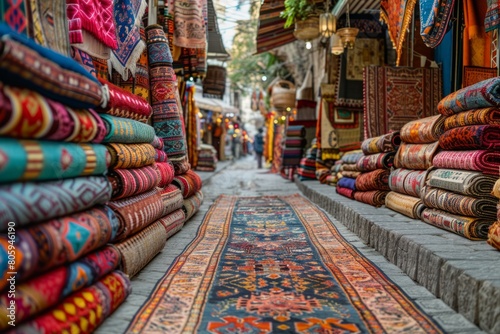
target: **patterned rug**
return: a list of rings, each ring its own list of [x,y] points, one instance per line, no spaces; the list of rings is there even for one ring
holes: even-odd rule
[[[158,186],[158,187],[162,188],[167,186],[168,185],[172,182],[175,175],[174,167],[170,163],[166,162],[157,162],[156,164],[159,172],[160,174],[160,180]]]
[[[392,131],[400,131],[403,126],[410,121],[431,116],[436,114],[436,107],[442,97],[442,85],[441,70],[436,68],[420,68],[367,66],[365,70],[364,79],[364,129],[365,139],[384,135]]]
[[[174,32],[174,44],[177,46],[187,48],[206,48],[206,33],[202,1],[200,0],[189,0],[182,2],[175,2],[174,6],[169,9],[173,12],[175,29]]]
[[[440,44],[447,31],[449,21],[452,15],[455,0],[419,0],[420,10],[420,20],[421,24],[420,33],[425,44],[430,48],[435,48]]]
[[[18,32],[23,34],[27,34],[28,26],[28,21],[26,5],[25,1],[17,0],[9,0],[0,2],[0,21],[6,22],[11,28]]]
[[[190,333],[194,332],[235,333],[244,330],[254,333],[301,332],[339,333],[344,331],[364,333],[390,332],[441,333],[439,326],[431,321],[400,289],[344,239],[322,211],[301,195],[254,197],[220,196],[208,212],[196,238],[174,262],[164,278],[160,281],[148,302],[142,307],[128,329],[127,333]]]
[[[106,147],[111,157],[110,168],[115,169],[137,168],[145,166],[152,165],[155,161],[156,152],[152,145],[148,144],[127,144],[111,143],[106,145]]]
[[[167,235],[167,239],[169,238],[182,229],[185,219],[185,214],[183,210],[182,209],[178,209],[159,219],[158,221],[162,224],[166,231]]]
[[[435,115],[431,116],[409,122],[403,126],[400,132],[400,136],[402,141],[408,143],[421,144],[437,142],[444,131],[444,125],[445,117],[441,115]]]
[[[473,150],[471,151],[442,151],[436,154],[432,161],[433,166],[439,168],[462,169],[476,171],[480,171],[486,174],[494,175],[498,177],[500,174],[499,168],[500,160],[500,152],[491,150]]]
[[[173,184],[170,184],[160,191],[163,203],[164,210],[162,216],[167,215],[177,210],[182,208],[184,201],[181,190]]]
[[[470,196],[481,197],[489,196],[493,193],[496,177],[488,176],[480,172],[461,170],[440,168],[429,172],[426,182],[429,186],[448,190],[457,193]]]
[[[349,198],[354,200],[355,199],[356,191],[348,188],[347,187],[343,187],[337,183],[336,188],[336,192],[341,195]],[[341,178],[340,180],[342,180]]]
[[[361,174],[356,178],[356,190],[360,191],[383,190],[390,190],[388,183],[388,180],[390,172],[388,169],[379,169]]]
[[[467,126],[450,129],[440,136],[439,141],[440,147],[445,150],[463,150],[486,149],[491,149],[496,150],[500,149],[500,126],[496,125],[470,125],[472,126]]]
[[[470,86],[482,81],[493,78],[497,76],[497,69],[495,68],[482,67],[470,66],[464,66],[463,81],[462,87]]]
[[[366,139],[361,143],[361,149],[365,155],[368,155],[378,153],[382,153],[396,151],[399,147],[401,143],[400,131],[396,131],[398,132],[393,132],[383,135]]]
[[[348,151],[358,149],[361,147],[360,128],[360,113],[362,113],[360,109],[356,109],[339,107],[335,107],[333,103],[330,103],[323,99],[323,103],[321,120],[321,147],[323,155],[323,159],[331,158],[328,152]]]
[[[394,159],[394,165],[396,168],[419,169],[423,170],[431,167],[433,163],[433,159],[435,155],[439,148],[439,141],[431,144],[409,144],[403,143],[399,148]]]
[[[423,212],[421,217],[422,221],[434,226],[447,230],[472,240],[480,240],[488,238],[488,231],[493,222],[492,220],[461,216],[435,209],[426,208]]]
[[[354,194],[354,199],[360,202],[362,202],[376,207],[380,207],[384,205],[385,203],[385,199],[389,191],[371,190],[373,191],[356,191]]]
[[[445,119],[444,128],[444,132],[453,128],[472,125],[479,125],[483,124],[494,125],[500,125],[500,110],[496,107],[477,109],[463,112],[450,116]]]
[[[356,165],[357,171],[367,172],[372,171],[379,169],[388,169],[392,167],[394,162],[395,152],[388,152],[386,153],[380,153],[363,156],[357,161]]]
[[[389,186],[391,190],[400,193],[419,198],[421,197],[420,194],[421,189],[425,184],[427,174],[427,170],[415,170],[400,168],[391,171],[389,178]]]
[[[154,128],[148,124],[145,124],[141,122],[130,119],[104,114],[100,116],[103,120],[106,127],[106,135],[103,142],[124,143],[150,143],[154,140],[155,134]]]
[[[114,200],[124,198],[143,193],[157,187],[159,180],[159,171],[153,166],[146,166],[141,168],[127,169],[117,169],[109,171],[108,176],[109,183],[111,184],[113,190],[112,197]]]
[[[425,208],[420,198],[415,197],[391,191],[387,194],[386,199],[385,206],[390,209],[412,218],[416,219],[420,219],[422,212]]]
[[[189,169],[187,172],[181,175],[176,175],[173,180],[172,184],[179,188],[182,192],[183,198],[187,198],[192,196],[198,191],[202,188],[202,181],[199,175],[195,172]]]

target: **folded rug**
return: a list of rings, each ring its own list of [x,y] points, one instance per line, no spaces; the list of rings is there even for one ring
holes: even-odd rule
[[[115,240],[122,240],[136,233],[152,223],[162,216],[164,211],[163,202],[160,193],[156,188],[150,191],[131,197],[123,199],[110,201],[107,205],[113,210],[120,222],[121,227],[119,235],[117,236]]]
[[[102,278],[96,283],[80,290],[63,299],[57,306],[39,316],[16,328],[16,332],[23,333],[91,333],[122,304],[131,292],[131,285],[128,277],[120,271],[115,271]]]
[[[149,144],[125,144],[111,143],[106,145],[107,148],[111,157],[110,168],[115,169],[137,168],[145,166],[152,165],[155,161],[156,150]]]
[[[357,171],[343,170],[341,173],[342,176],[345,177],[352,178],[356,178],[362,174],[362,172]]]
[[[165,246],[167,239],[167,233],[163,225],[158,220],[152,224],[146,227],[137,233],[121,242],[114,244],[114,247],[120,252],[121,258],[121,268],[126,275],[132,277],[139,273],[158,253],[162,251]]]
[[[167,155],[164,151],[159,149],[155,149],[156,154],[155,155],[155,161],[161,163],[169,162],[168,156]]]
[[[304,126],[300,125],[291,125],[287,127],[286,132],[286,137],[300,137],[304,138],[306,135],[306,130]]]
[[[436,154],[432,161],[434,167],[441,168],[462,169],[467,170],[480,171],[484,173],[499,176],[500,152],[489,150],[475,150],[473,151],[443,151]]]
[[[156,163],[160,176],[160,180],[158,186],[158,187],[163,188],[170,184],[173,180],[175,176],[174,168],[170,163],[166,162],[159,162],[157,163]]]
[[[28,281],[16,285],[15,295],[12,299],[7,291],[0,296],[0,329],[3,330],[8,327],[7,309],[13,299],[16,306],[16,325],[21,324],[24,320],[45,310],[59,303],[64,298],[77,291],[94,283],[102,277],[117,268],[120,262],[120,254],[116,249],[110,246],[106,246],[99,250],[65,266],[60,266],[44,274],[39,275]]]
[[[174,185],[170,184],[160,191],[161,197],[162,197],[163,205],[164,209],[162,215],[163,216],[167,215],[177,210],[182,208],[184,201],[181,190]]]
[[[150,144],[156,149],[161,150],[164,148],[164,144],[162,139],[155,135],[153,139]]]
[[[408,122],[401,128],[400,134],[401,140],[406,143],[421,144],[432,143],[438,141],[440,137],[444,131],[444,122],[446,117],[439,115],[435,115]]]
[[[410,144],[402,143],[398,150],[394,159],[394,165],[396,168],[419,169],[427,169],[432,166],[433,162],[433,158],[437,151],[439,147],[439,141],[431,144]]]
[[[487,243],[499,250],[500,250],[500,221],[498,221],[493,223],[489,229]]]
[[[437,109],[442,115],[449,116],[464,111],[489,107],[494,107],[500,105],[500,77],[488,79],[477,83],[471,86],[468,86],[454,92],[443,98],[438,104]]]
[[[500,149],[500,125],[473,125],[471,126],[459,127],[448,130],[439,138],[439,144],[442,149],[447,150],[463,150],[486,149],[491,149],[496,150]]]
[[[354,191],[357,190],[356,187],[356,179],[345,177],[343,177],[338,180],[337,185],[341,187],[350,189]]]
[[[378,137],[369,138],[363,141],[361,145],[361,149],[366,156],[371,154],[389,152],[396,151],[400,145],[401,141],[400,132],[396,130],[396,132],[389,133]]]
[[[0,178],[0,183],[4,183],[16,181],[41,180],[48,180],[70,178],[79,176],[96,175],[103,175],[106,171],[109,164],[110,156],[105,146],[98,144],[80,144],[44,141],[24,140],[19,140],[7,138],[0,138]]]
[[[443,189],[426,186],[422,188],[421,195],[422,201],[426,207],[438,209],[451,213],[463,216],[475,217],[494,220],[496,218],[497,212],[496,206],[499,201],[495,199],[483,198],[477,198],[454,193]]]
[[[106,177],[91,176],[44,182],[21,182],[0,186],[0,232],[7,229],[9,221],[15,222],[17,228],[36,223],[46,220],[63,216],[90,208],[98,204],[103,204],[110,200],[111,196],[111,186]]]
[[[154,140],[155,134],[153,127],[135,120],[103,114],[101,116],[106,127],[106,135],[103,142],[124,143],[150,143]]]
[[[378,169],[387,169],[393,166],[395,154],[395,152],[388,152],[384,153],[379,153],[363,156],[359,159],[357,163],[357,167],[358,171],[366,172],[371,171]]]
[[[500,179],[496,181],[493,187],[493,189],[491,193],[492,193],[494,197],[495,195],[495,197],[500,198]]]
[[[422,221],[432,225],[452,232],[472,240],[477,240],[486,239],[488,236],[488,231],[493,222],[492,220],[462,216],[435,209],[426,208],[423,212],[421,217]]]
[[[362,151],[363,150],[355,150],[347,152],[342,156],[341,160],[343,163],[344,164],[356,164],[364,155]]]
[[[182,209],[184,211],[185,215],[185,219],[184,223],[185,223],[193,216],[198,212],[203,202],[204,198],[204,196],[201,190],[197,192],[192,196],[186,199],[184,199]]]
[[[163,226],[165,229],[167,233],[167,239],[169,238],[182,229],[186,217],[184,212],[181,208],[170,213],[163,217],[158,220]]]
[[[356,178],[355,184],[356,190],[366,192],[364,191],[379,190],[390,190],[388,183],[388,179],[389,177],[390,171],[386,169],[379,169],[369,172],[363,173]]]
[[[336,186],[339,179],[340,179],[338,175],[336,174],[332,174],[334,175],[327,175],[324,181],[325,184],[332,186]]]
[[[400,213],[406,216],[416,219],[420,219],[422,212],[425,208],[420,198],[415,197],[398,193],[393,191],[392,191],[387,194],[385,201],[385,206],[390,209]]]
[[[391,171],[388,182],[391,190],[399,193],[408,195],[420,198],[421,189],[425,184],[426,179],[428,171],[424,170],[414,170],[399,168]]]
[[[119,232],[120,224],[116,216],[107,206],[96,206],[89,210],[55,219],[27,228],[15,230],[15,269],[7,265],[9,242],[9,238],[7,234],[0,235],[0,264],[2,281],[0,281],[0,290],[7,285],[6,277],[10,277],[9,272],[17,272],[16,278],[17,282],[54,267],[74,261],[86,254],[114,240]]]
[[[296,147],[299,148],[303,148],[305,145],[307,141],[305,138],[301,137],[286,137],[285,142],[285,146],[288,148]]]
[[[385,203],[385,199],[389,191],[371,190],[373,191],[358,191],[354,192],[354,199],[360,202],[362,202],[376,207],[380,207],[384,205]]]
[[[112,196],[113,200],[129,197],[133,195],[137,195],[156,188],[160,179],[159,173],[155,165],[140,168],[128,169],[119,169],[111,170],[108,175],[109,182],[111,183],[113,190]]]
[[[487,108],[471,110],[462,112],[449,116],[445,119],[444,126],[444,130],[447,131],[453,128],[466,126],[473,125],[480,125],[484,124],[491,125],[500,125],[500,110],[496,107],[490,107],[492,108]]]
[[[493,190],[496,178],[484,174],[480,172],[453,169],[439,168],[429,172],[426,183],[429,186],[448,190],[457,193],[477,197],[489,197]]]
[[[192,196],[198,191],[202,188],[202,181],[199,175],[195,172],[189,169],[187,172],[181,175],[176,175],[171,183],[181,190],[183,198],[187,198]]]
[[[358,164],[356,163],[354,164],[342,164],[340,170],[343,176],[344,174],[344,172],[354,172],[361,173],[362,167],[363,166],[358,166]],[[386,153],[381,153],[384,154]]]

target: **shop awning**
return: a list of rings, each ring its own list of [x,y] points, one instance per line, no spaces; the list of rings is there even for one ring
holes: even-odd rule
[[[235,115],[239,115],[239,109],[234,107],[223,101],[218,99],[203,97],[201,91],[197,89],[194,95],[194,99],[197,107],[200,109],[207,110],[215,112],[219,112],[223,114],[232,113]]]
[[[213,0],[208,0],[207,4],[208,10],[208,21],[207,25],[208,33],[207,59],[215,59],[223,61],[229,60],[230,56],[225,49],[218,25],[216,12],[214,7]]]

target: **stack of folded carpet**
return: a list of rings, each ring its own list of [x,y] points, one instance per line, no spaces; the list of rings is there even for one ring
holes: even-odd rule
[[[422,191],[422,199],[428,208],[423,211],[422,220],[430,224],[458,234],[472,240],[483,239],[487,238],[489,228],[497,218],[497,200],[490,194],[496,180],[499,176],[500,164],[500,138],[499,111],[500,99],[497,92],[500,87],[500,78],[493,78],[464,88],[445,97],[438,105],[438,110],[446,119],[444,123],[444,132],[439,138],[439,145],[442,150],[433,158],[433,166],[438,169],[430,173],[426,186]]]
[[[282,167],[291,167],[293,168],[299,165],[303,155],[303,151],[306,144],[306,138],[305,140],[306,131],[304,126],[299,125],[295,125],[291,126],[287,126],[286,133],[285,143],[283,151]]]
[[[363,157],[363,152],[358,149],[356,150],[348,151],[342,156],[340,164],[335,164],[332,168],[331,176],[336,178],[336,192],[341,195],[353,199],[356,191],[356,178],[361,174],[361,170],[358,164]],[[334,184],[333,180],[329,182]]]
[[[415,219],[420,219],[423,211],[425,207],[421,199],[421,190],[424,185],[428,170],[432,165],[432,160],[439,147],[438,139],[443,132],[444,117],[440,115],[435,115],[416,120],[406,123],[400,131],[401,143],[394,159],[394,165],[396,169],[392,170],[389,179],[389,184],[391,191],[386,197],[386,206],[393,210]]]
[[[492,246],[497,249],[500,250],[500,203],[497,202],[497,221],[491,225],[489,229],[487,242]],[[500,179],[498,179],[495,184],[492,193],[497,199],[500,199]]]
[[[15,318],[16,332],[38,332],[91,331],[98,327],[130,294],[130,280],[121,272],[116,270],[120,263],[119,251],[105,244],[115,241],[122,227],[117,217],[109,207],[102,205],[110,200],[112,191],[110,183],[104,175],[111,158],[105,146],[101,144],[106,135],[105,123],[91,108],[107,104],[108,98],[101,84],[73,60],[40,46],[0,24],[0,47],[3,51],[0,61],[0,154],[1,158],[0,179],[0,282],[0,331],[8,327],[9,306],[15,303]]]
[[[202,171],[206,171],[210,172],[215,171],[218,159],[217,158],[217,152],[215,148],[211,145],[201,144],[198,154],[198,164],[195,170]]]
[[[176,175],[173,180],[172,185],[178,188],[182,195],[183,199],[183,203],[182,208],[185,214],[185,219],[184,223],[192,217],[199,209],[203,201],[203,195],[201,191],[202,185],[202,181],[199,175],[192,170],[188,170],[187,172],[181,175]]]
[[[401,140],[399,132],[393,132],[385,135],[366,139],[361,146],[364,156],[358,162],[357,167],[361,172],[356,179],[356,191],[354,194],[354,198],[359,201],[378,207],[385,204],[385,199],[390,190],[389,183],[390,168],[396,151],[401,144]]]
[[[303,181],[308,180],[316,180],[316,160],[317,150],[316,139],[314,139],[310,148],[306,152],[306,156],[301,159],[297,173],[299,175],[299,179]]]

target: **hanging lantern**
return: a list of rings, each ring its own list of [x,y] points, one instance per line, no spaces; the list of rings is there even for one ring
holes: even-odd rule
[[[334,15],[327,10],[327,12],[321,14],[319,18],[319,27],[320,33],[323,37],[327,38],[331,36],[335,32],[336,24],[336,19]]]
[[[350,27],[349,6],[349,1],[347,4],[346,20],[347,18],[347,27],[339,29],[338,30],[337,32],[341,40],[343,47],[346,48],[353,49],[357,34],[358,34],[359,30],[358,28],[352,28]]]
[[[344,47],[340,38],[339,35],[334,33],[335,34],[332,34],[330,41],[331,49],[331,53],[335,55],[341,55],[344,51]]]

